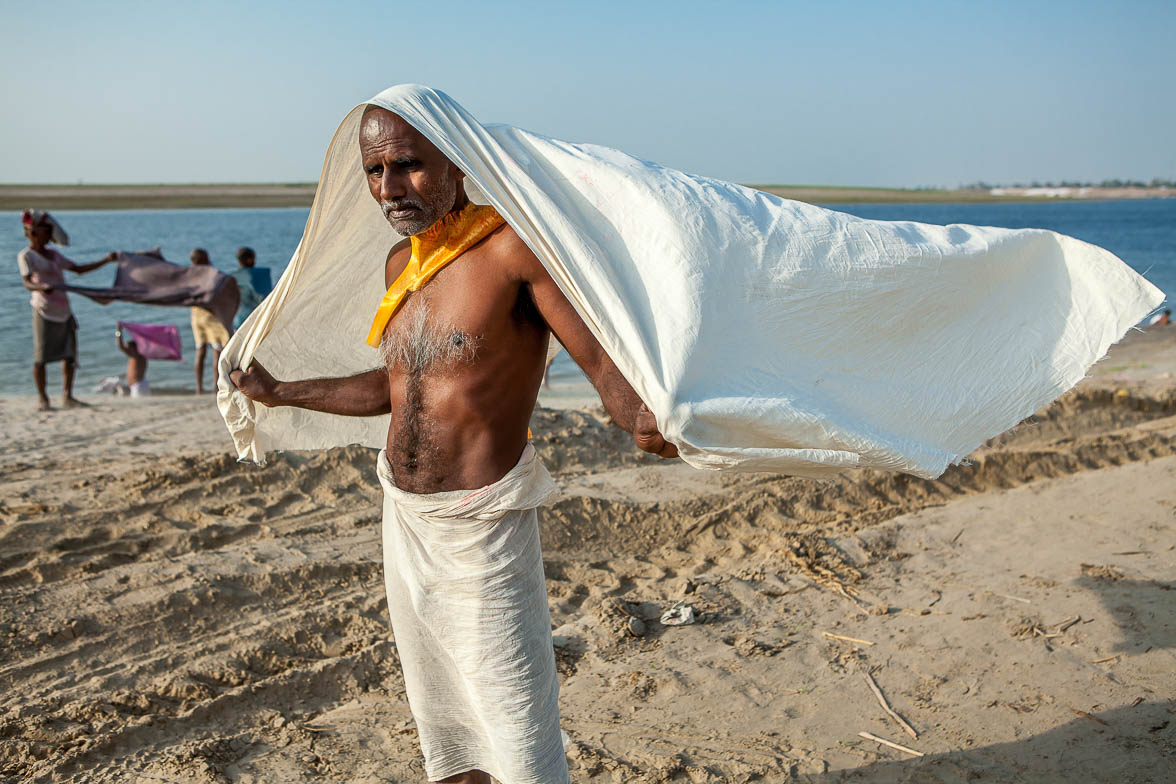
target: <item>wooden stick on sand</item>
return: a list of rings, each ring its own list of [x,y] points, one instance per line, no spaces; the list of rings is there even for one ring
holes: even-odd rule
[[[883,709],[889,715],[914,739],[918,739],[918,733],[896,712],[889,705],[880,689],[872,677],[869,672],[864,672],[863,675],[868,685],[874,694]]]
[[[906,753],[919,757],[925,756],[925,754],[907,747],[892,742],[879,737],[867,732],[858,732],[859,736],[876,742]]]
[[[839,635],[827,632],[822,632],[822,635],[827,638],[843,641],[857,643],[869,646],[875,645],[875,642]]]

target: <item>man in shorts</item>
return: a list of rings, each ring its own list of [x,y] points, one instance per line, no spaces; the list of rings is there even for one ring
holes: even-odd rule
[[[212,350],[212,362],[213,390],[217,387],[219,376],[218,366],[220,354],[230,337],[228,329],[211,311],[200,307],[191,307],[191,326],[195,341],[196,350],[194,366],[196,381],[196,394],[204,394],[203,373],[206,354],[210,346]],[[194,248],[190,255],[190,262],[194,265],[210,265],[210,259],[206,250],[202,248]]]

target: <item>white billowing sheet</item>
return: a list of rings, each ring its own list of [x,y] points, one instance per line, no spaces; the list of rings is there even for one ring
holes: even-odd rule
[[[608,148],[558,141],[506,125],[482,125],[446,94],[424,87],[401,84],[369,101],[403,116],[465,171],[475,199],[493,204],[539,258],[688,463],[698,468],[727,468],[817,475],[852,466],[870,466],[934,477],[988,438],[1007,429],[1075,384],[1107,348],[1162,301],[1162,293],[1104,249],[1048,231],[867,220],[659,166]],[[256,407],[226,384],[227,371],[257,358],[281,379],[352,374],[377,366],[376,353],[363,342],[383,290],[383,261],[397,238],[366,190],[356,142],[363,104],[347,115],[332,141],[302,242],[276,289],[250,317],[222,354],[219,404],[242,458],[260,460],[269,449],[318,448],[351,443],[384,445],[387,420],[350,419],[297,410]]]
[[[568,771],[559,725],[557,680],[536,510],[559,493],[532,446],[527,446],[517,465],[500,480],[484,488],[418,495],[397,489],[384,452],[380,454],[378,473],[384,492],[382,539],[388,606],[408,697],[431,782],[470,770],[483,770],[506,784],[566,784]]]

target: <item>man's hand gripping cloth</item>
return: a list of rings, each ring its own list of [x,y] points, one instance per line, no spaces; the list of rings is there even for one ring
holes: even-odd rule
[[[417,495],[397,489],[385,453],[380,453],[378,473],[384,492],[382,537],[387,600],[408,697],[423,749],[428,779],[435,780],[471,770],[481,770],[508,784],[555,784],[570,780],[557,715],[558,688],[535,508],[553,499],[559,492],[529,443],[517,465],[498,482],[480,489]]]
[[[867,220],[672,170],[603,147],[559,141],[505,125],[482,125],[446,94],[424,87],[402,84],[369,101],[404,117],[461,169],[474,199],[493,205],[538,257],[688,464],[701,468],[732,468],[818,475],[853,466],[879,467],[931,477],[1073,386],[1116,340],[1162,301],[1163,294],[1106,250],[1052,232]],[[331,143],[304,236],[275,292],[254,312],[223,354],[218,401],[241,456],[259,461],[270,448],[318,448],[351,443],[383,445],[388,421],[338,417],[296,409],[255,407],[228,385],[228,371],[257,357],[280,378],[353,374],[376,364],[363,339],[383,293],[383,262],[396,237],[367,191],[357,149],[363,104],[345,118]]]

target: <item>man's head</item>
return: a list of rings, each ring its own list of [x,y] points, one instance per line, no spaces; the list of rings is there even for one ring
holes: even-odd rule
[[[237,259],[241,267],[253,267],[255,263],[255,253],[250,247],[241,247],[237,252]]]
[[[387,220],[398,233],[406,236],[418,234],[431,226],[453,209],[465,204],[464,174],[418,131],[396,114],[375,106],[368,106],[362,118],[359,136],[361,159],[369,190],[380,206]]]
[[[21,217],[22,225],[26,238],[39,245],[44,245],[51,241],[61,245],[69,245],[68,236],[57,222],[49,213],[44,211],[24,210]]]
[[[36,241],[41,244],[46,244],[51,241],[52,230],[50,226],[41,222],[40,224],[24,225],[24,232],[26,237],[31,241]]]
[[[207,251],[202,248],[194,248],[190,254],[190,261],[192,265],[210,265],[210,259]]]

